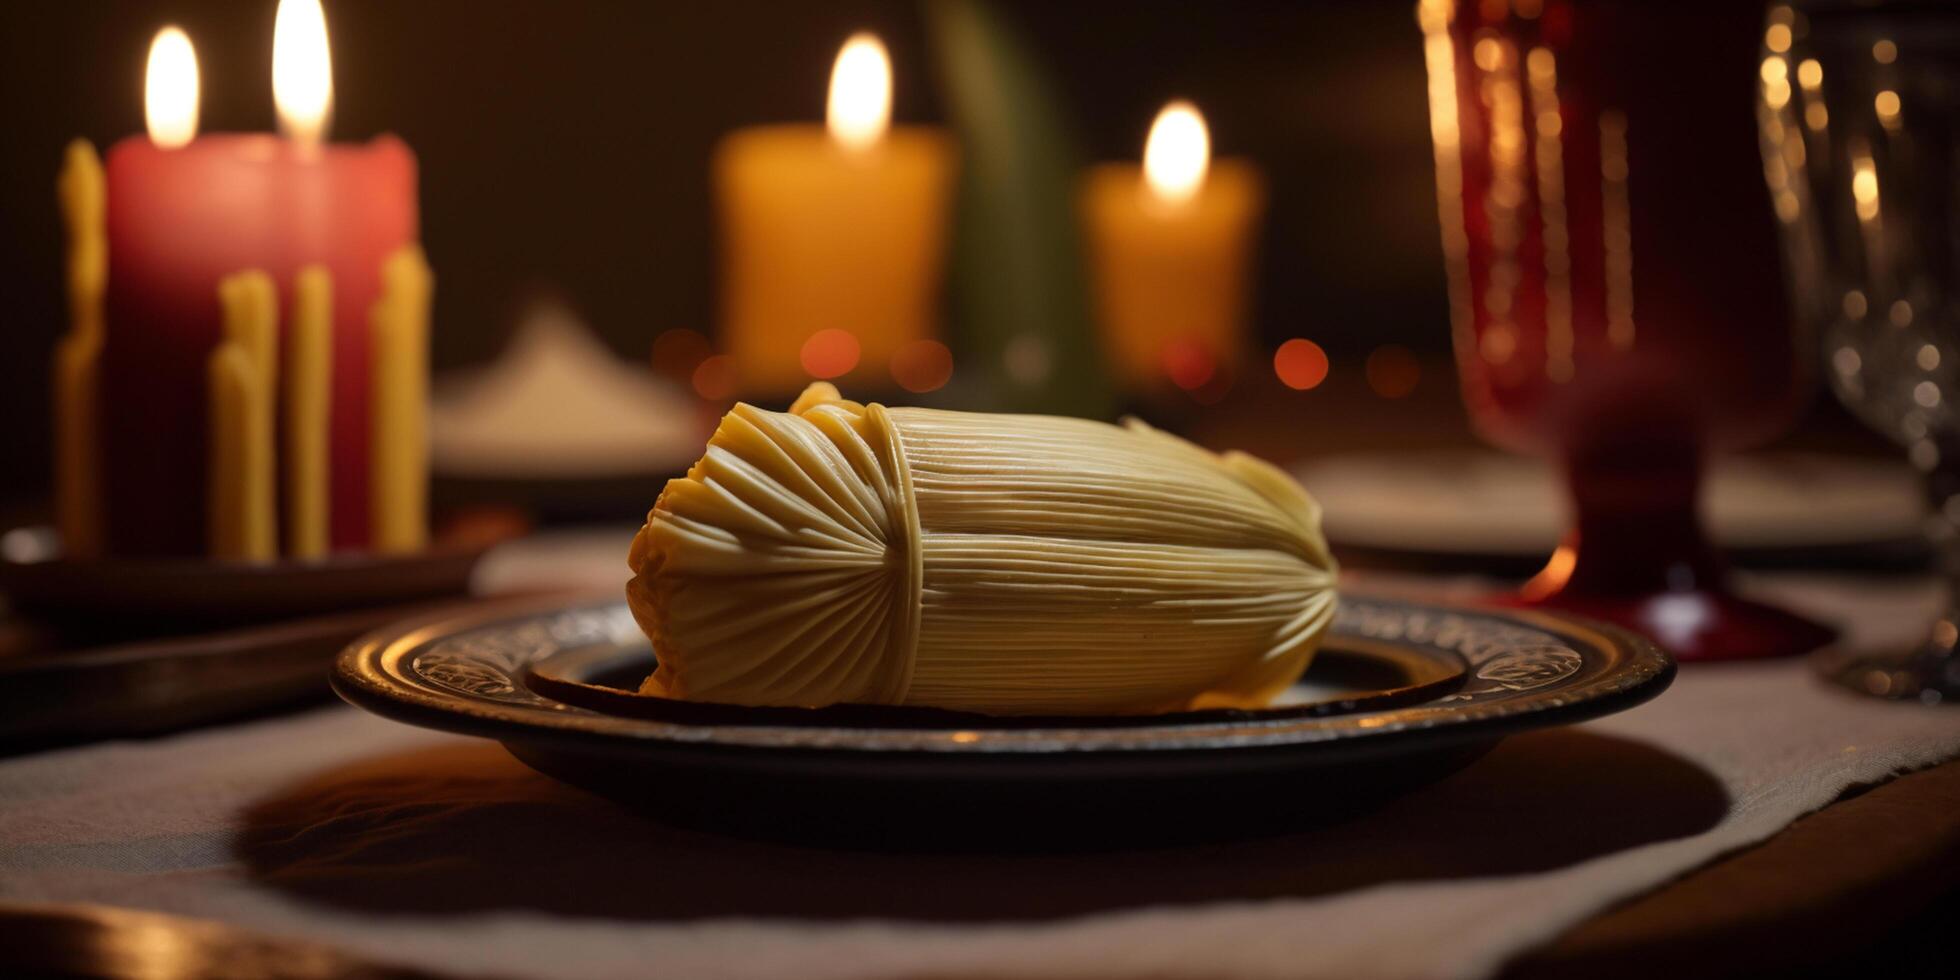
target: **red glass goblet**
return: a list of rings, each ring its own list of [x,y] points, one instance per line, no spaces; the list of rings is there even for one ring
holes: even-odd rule
[[[1556,455],[1569,485],[1575,518],[1561,547],[1515,601],[1565,608],[1649,633],[1684,660],[1763,657],[1805,652],[1830,639],[1830,631],[1791,614],[1736,597],[1724,588],[1722,564],[1702,533],[1696,503],[1707,457],[1763,442],[1788,426],[1808,393],[1807,372],[1782,301],[1777,234],[1756,145],[1754,85],[1763,14],[1761,3],[1713,0],[1686,14],[1633,0],[1422,0],[1417,13],[1424,32],[1443,244],[1448,269],[1454,337],[1466,405],[1481,436],[1506,450]]]

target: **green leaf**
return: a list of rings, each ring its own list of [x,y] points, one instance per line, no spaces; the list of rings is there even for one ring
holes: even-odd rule
[[[963,368],[979,360],[975,373],[986,380],[987,408],[1103,418],[1113,411],[1112,392],[1096,342],[1087,294],[1076,197],[1082,159],[1079,144],[1032,53],[996,5],[975,0],[928,0],[924,12],[963,157],[949,283],[955,329],[964,349]]]

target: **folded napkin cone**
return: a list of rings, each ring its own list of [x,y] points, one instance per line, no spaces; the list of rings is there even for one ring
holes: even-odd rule
[[[656,648],[659,665],[641,691],[670,698],[749,705],[817,706],[840,703],[930,706],[1002,714],[1130,713],[1267,703],[1303,671],[1334,613],[1334,567],[1319,526],[1319,507],[1293,481],[1271,465],[1239,453],[1214,454],[1133,420],[1122,427],[1087,420],[859,405],[819,383],[782,414],[739,404],[724,418],[699,463],[666,486],[631,547],[628,604]]]

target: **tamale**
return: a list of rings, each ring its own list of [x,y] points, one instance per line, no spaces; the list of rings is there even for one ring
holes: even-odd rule
[[[629,605],[655,646],[659,666],[641,690],[648,695],[731,704],[815,706],[844,703],[927,706],[1001,714],[1131,713],[1266,704],[1303,672],[1333,614],[1335,570],[1312,498],[1275,467],[1241,453],[1215,454],[1132,420],[1121,427],[1088,420],[861,405],[818,383],[784,414],[739,404],[723,419],[700,461],[663,490],[630,550]]]

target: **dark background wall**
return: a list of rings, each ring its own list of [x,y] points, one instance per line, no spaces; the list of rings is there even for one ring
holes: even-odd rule
[[[345,141],[394,130],[420,154],[424,238],[439,275],[437,367],[492,357],[521,305],[542,290],[563,297],[624,355],[642,358],[655,334],[673,326],[711,330],[715,313],[707,155],[720,134],[753,122],[820,119],[830,64],[842,39],[858,28],[882,33],[895,60],[898,122],[927,124],[943,118],[918,4],[904,0],[641,2],[588,0],[327,0],[337,91],[334,137]],[[1269,344],[1296,334],[1316,338],[1340,361],[1388,341],[1440,352],[1447,344],[1420,46],[1407,1],[1006,3],[1046,63],[1093,158],[1135,158],[1153,113],[1170,96],[1193,97],[1209,116],[1218,152],[1254,158],[1270,177],[1271,199],[1256,301],[1258,328]],[[0,3],[0,194],[5,217],[0,308],[0,497],[34,495],[46,480],[46,357],[62,323],[59,223],[52,186],[63,143],[79,134],[102,146],[142,130],[142,70],[156,28],[176,21],[194,38],[203,72],[203,130],[270,130],[274,122],[269,76],[274,0],[124,2]]]

